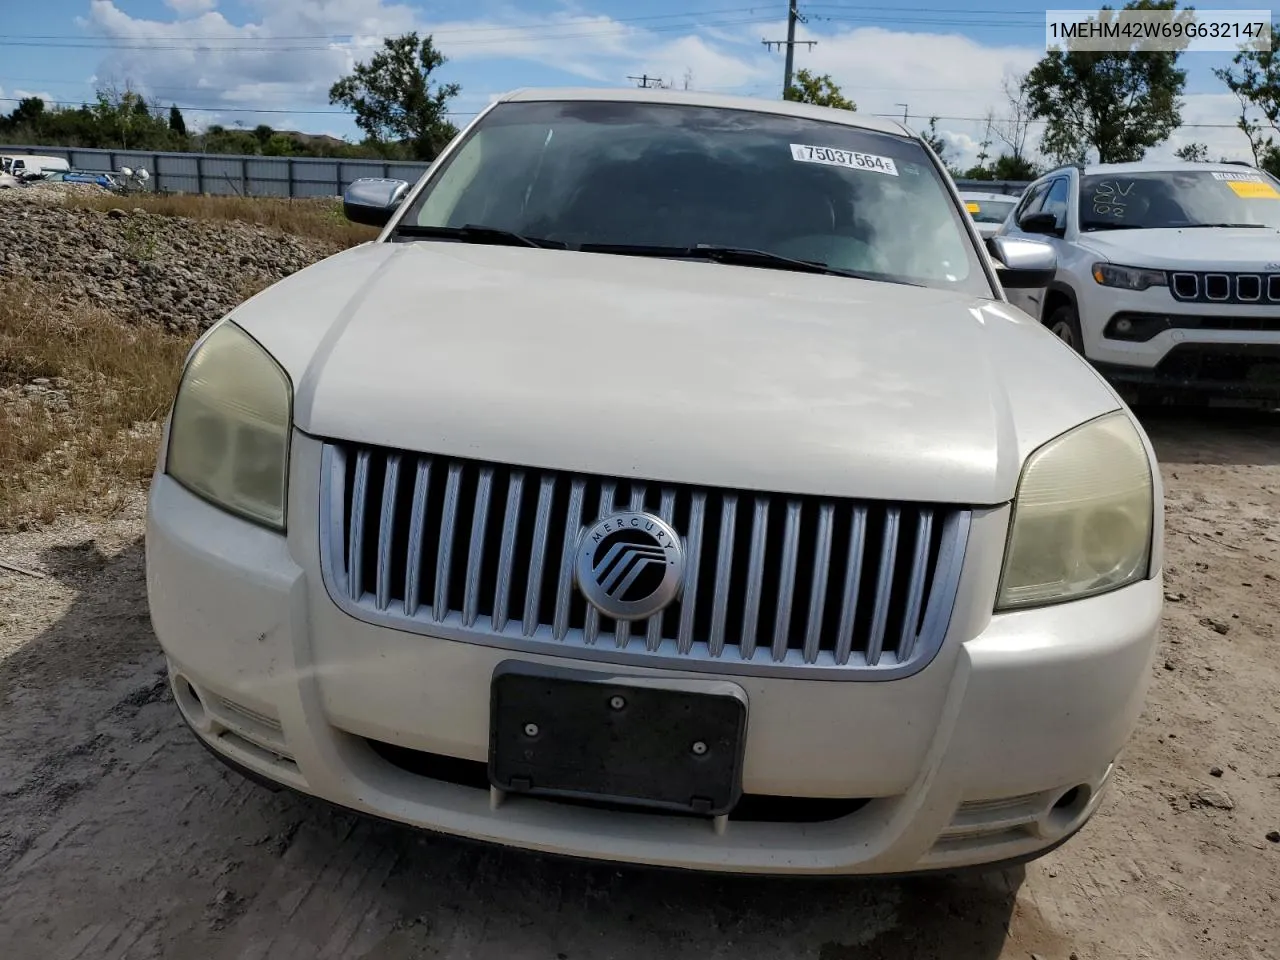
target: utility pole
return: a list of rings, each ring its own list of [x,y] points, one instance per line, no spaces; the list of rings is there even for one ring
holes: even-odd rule
[[[629,76],[626,78],[637,81],[637,86],[644,88],[655,87],[662,87],[663,85],[661,78],[651,77],[646,74],[638,77],[634,76]]]
[[[794,57],[794,48],[798,45],[805,45],[810,49],[817,45],[817,41],[795,41],[795,30],[797,22],[807,23],[807,19],[798,12],[798,0],[789,0],[787,39],[783,41],[776,41],[762,40],[762,44],[770,49],[774,47],[785,48],[785,57],[783,95],[785,97],[792,84]]]
[[[903,124],[904,126],[908,125],[908,104],[904,103],[896,103],[895,106],[901,106],[904,108],[903,117]]]

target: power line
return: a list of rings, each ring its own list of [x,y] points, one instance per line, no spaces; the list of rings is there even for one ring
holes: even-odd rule
[[[762,7],[757,5],[677,13],[657,14],[629,17],[583,17],[569,18],[558,23],[541,22],[521,24],[505,24],[425,31],[432,36],[508,31],[554,30],[578,27],[598,23],[602,20],[619,24],[660,20],[695,19],[706,16],[745,13],[754,13]],[[396,37],[401,34],[378,34],[338,33],[337,34],[275,35],[256,37],[212,37],[205,35],[174,35],[154,38],[169,41],[206,42],[210,40],[243,41],[248,42],[309,41],[343,42],[358,38],[376,41]],[[127,38],[95,38],[72,34],[0,34],[0,40],[123,40]]]
[[[642,76],[628,76],[627,79],[637,81],[637,86],[643,88],[651,88],[649,87],[661,88],[665,86],[664,82],[661,78],[655,77],[651,77],[646,74]]]
[[[195,42],[179,43],[163,37],[153,39],[95,38],[61,41],[36,41],[29,39],[0,39],[0,46],[52,49],[167,51],[192,51],[222,53],[260,53],[274,56],[284,52],[321,51],[330,50],[337,41],[280,45],[275,37],[253,38],[207,38]],[[536,34],[518,33],[509,37],[451,40],[441,46],[500,47],[532,40],[546,42],[627,36],[636,29],[623,25],[600,30],[572,33]],[[774,22],[775,17],[746,17],[741,18],[669,24],[643,28],[644,33],[667,33],[694,29],[767,23]],[[380,42],[371,37],[368,43],[361,43],[359,47],[372,49]],[[268,46],[227,45],[247,43],[272,43]]]

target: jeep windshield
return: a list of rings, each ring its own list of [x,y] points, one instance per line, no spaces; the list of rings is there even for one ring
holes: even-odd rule
[[[1156,171],[1127,174],[1101,174],[1082,177],[1079,205],[1080,231],[1087,232],[1121,229],[1168,229],[1222,227],[1246,227],[1280,229],[1280,190],[1274,180],[1260,172],[1245,169],[1240,171],[1200,170]]]
[[[665,256],[703,260],[713,270],[728,264],[763,268],[826,269],[859,277],[959,291],[989,298],[993,292],[957,205],[927,153],[912,139],[841,124],[742,109],[626,101],[556,100],[501,103],[484,116],[433,173],[428,185],[397,222],[403,239],[452,237],[461,242],[499,242],[498,230],[543,247],[614,255]],[[700,252],[719,247],[739,253],[709,257]]]

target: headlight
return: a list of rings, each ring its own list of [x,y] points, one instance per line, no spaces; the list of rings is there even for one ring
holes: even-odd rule
[[[1152,286],[1162,286],[1167,285],[1166,275],[1163,271],[1123,266],[1107,263],[1095,263],[1092,269],[1093,276],[1096,282],[1101,285],[1139,291],[1145,290]]]
[[[165,471],[192,492],[233,513],[278,530],[284,530],[289,429],[291,424],[292,388],[285,371],[247,334],[232,322],[223,322],[203,341],[186,366],[175,398]]]
[[[1026,461],[1018,485],[996,609],[1007,610],[1081,598],[1112,590],[1147,577],[1150,558],[1153,517],[1153,481],[1149,460],[1139,433],[1126,414],[1119,412],[1095,419],[1068,432],[1035,451]]]

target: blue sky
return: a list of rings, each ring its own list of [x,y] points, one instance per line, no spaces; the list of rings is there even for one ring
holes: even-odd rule
[[[182,106],[190,124],[269,125],[356,138],[351,118],[327,104],[327,87],[356,61],[367,58],[383,37],[413,29],[432,33],[448,59],[440,78],[460,82],[463,93],[452,106],[461,125],[497,93],[524,85],[633,85],[630,76],[653,75],[676,87],[768,97],[780,95],[784,57],[760,41],[785,38],[786,0],[650,0],[646,3],[605,0],[438,0],[37,0],[8,9],[0,37],[0,111],[12,109],[14,98],[36,94],[55,101],[81,102],[100,84],[129,85],[164,103]],[[817,45],[796,48],[796,65],[831,75],[864,112],[907,114],[918,128],[935,114],[955,163],[971,164],[983,137],[987,112],[1005,113],[1004,79],[1027,70],[1044,53],[1044,7],[998,0],[975,0],[963,6],[941,0],[831,0],[825,3],[800,2],[808,21],[796,35]],[[1229,61],[1228,54],[1189,53],[1182,60],[1189,73],[1183,128],[1156,156],[1189,141],[1206,142],[1214,154],[1247,159],[1247,142],[1232,125],[1239,108],[1210,70]],[[1199,10],[1252,7],[1236,0],[1193,4]],[[1077,9],[1088,4],[1065,2],[1052,5]]]

